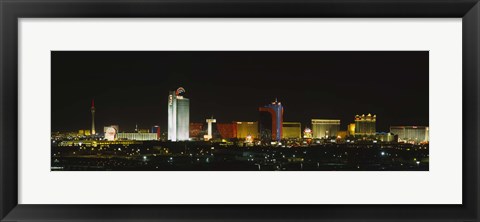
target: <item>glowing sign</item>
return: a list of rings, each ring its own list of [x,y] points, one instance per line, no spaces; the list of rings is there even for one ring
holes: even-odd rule
[[[105,131],[105,139],[109,141],[114,141],[116,138],[117,130],[113,127],[108,127]]]
[[[176,94],[177,96],[181,94],[181,93],[185,93],[185,89],[183,87],[179,87],[176,91]]]

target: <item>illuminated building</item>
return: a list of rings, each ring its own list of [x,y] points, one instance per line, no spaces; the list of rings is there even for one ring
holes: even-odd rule
[[[90,136],[91,135],[91,131],[89,130],[79,130],[77,135],[80,136]]]
[[[285,139],[294,139],[301,138],[301,123],[299,122],[283,122],[283,131],[282,138]]]
[[[181,94],[185,92],[184,88],[180,87],[175,91],[170,91],[168,99],[168,140],[173,141],[182,141],[189,140],[189,98],[184,98]]]
[[[241,139],[245,139],[248,137],[253,140],[259,138],[259,133],[258,129],[259,125],[258,122],[235,122],[236,126],[236,138]]]
[[[375,139],[378,141],[383,142],[393,142],[397,140],[394,138],[398,137],[392,133],[391,133],[379,132],[381,133],[376,133]]]
[[[89,136],[91,135],[91,131],[89,130],[78,130],[78,133],[74,136]]]
[[[148,141],[157,140],[157,133],[119,133],[118,132],[117,137],[119,140],[127,140],[144,141]]]
[[[313,138],[312,130],[311,129],[306,127],[304,130],[304,134],[303,138],[309,138],[309,139]]]
[[[157,135],[157,139],[160,139],[161,134],[160,127],[161,126],[156,125],[154,126],[152,126],[151,131],[152,133],[156,133]]]
[[[350,136],[355,136],[355,123],[350,123],[347,127],[347,135]]]
[[[137,129],[136,131],[139,133],[150,133],[150,130],[148,129]]]
[[[217,129],[222,139],[229,139],[236,138],[237,134],[237,126],[236,122],[232,123],[217,123]]]
[[[133,140],[126,141],[116,140],[118,141],[92,140],[72,140],[68,141],[63,141],[58,144],[58,146],[62,147],[75,146],[79,146],[94,147],[101,146],[120,145],[128,146],[131,145],[139,145],[143,144],[143,142],[137,141],[131,141]]]
[[[263,107],[259,107],[260,117],[260,121],[259,125],[260,129],[260,135],[262,140],[267,140],[280,141],[282,137],[283,119],[283,115],[284,109],[280,102],[276,100],[273,102]]]
[[[312,128],[313,138],[335,138],[340,128],[340,120],[330,119],[312,119]]]
[[[203,132],[204,124],[202,123],[190,123],[189,126],[189,131],[190,137],[199,139],[205,133]]]
[[[336,139],[345,139],[347,136],[348,132],[346,131],[337,131],[336,137],[338,138]]]
[[[356,115],[355,118],[355,136],[375,136],[376,132],[376,115],[373,115],[369,114],[365,116],[364,114],[362,115]]]
[[[207,127],[207,135],[204,136],[204,139],[207,141],[213,138],[212,133],[212,124],[215,123],[216,123],[216,119],[213,119],[213,117],[209,119],[206,119]]]
[[[91,134],[94,135],[96,134],[95,129],[95,111],[94,100],[92,99],[91,109],[92,119]]]
[[[336,135],[336,143],[344,143],[346,140],[346,136],[347,138],[348,131],[338,131]]]
[[[429,127],[425,126],[391,126],[390,128],[390,132],[398,136],[398,142],[415,143],[415,144],[429,142]]]

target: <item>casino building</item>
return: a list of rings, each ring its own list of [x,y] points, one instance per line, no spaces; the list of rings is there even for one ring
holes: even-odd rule
[[[170,91],[168,99],[168,140],[173,141],[184,141],[189,140],[189,99],[182,96],[185,91],[184,87],[180,87],[175,91]]]
[[[355,136],[375,136],[376,134],[376,115],[371,116],[373,115],[370,114],[366,115],[362,114],[364,115],[356,115],[355,118]]]
[[[429,127],[427,126],[390,126],[390,133],[391,133],[398,136],[398,142],[414,143],[415,144],[429,142]]]
[[[260,138],[264,141],[279,141],[282,139],[283,125],[283,114],[284,110],[282,104],[276,100],[270,104],[264,106],[259,108],[260,115],[259,122]]]
[[[299,122],[283,122],[283,131],[282,138],[285,139],[297,139],[301,138],[302,133],[301,130],[301,123]]]
[[[340,120],[332,119],[311,119],[312,127],[313,138],[318,138],[318,139],[322,138],[324,139],[331,138],[335,138],[337,137],[337,133],[340,129]]]
[[[259,138],[258,133],[258,122],[254,122],[244,121],[243,122],[237,121],[238,122],[234,122],[235,126],[236,136],[236,138],[243,140],[247,139],[245,138],[257,139]]]
[[[157,140],[157,133],[119,133],[118,132],[117,137],[119,140],[124,140],[141,141],[152,141]]]

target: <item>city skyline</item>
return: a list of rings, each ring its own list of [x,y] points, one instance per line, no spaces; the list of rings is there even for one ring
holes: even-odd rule
[[[213,115],[219,123],[237,121],[258,121],[258,108],[278,97],[285,109],[284,120],[290,122],[302,122],[302,127],[311,126],[310,119],[341,119],[341,130],[346,130],[348,124],[353,123],[355,114],[372,113],[378,114],[377,131],[388,131],[391,125],[428,125],[428,52],[240,52],[59,52],[52,52],[52,119],[52,131],[87,129],[91,119],[89,110],[84,108],[83,113],[80,106],[85,100],[90,101],[95,97],[95,124],[100,127],[117,123],[126,131],[132,131],[137,124],[146,129],[159,124],[163,132],[167,127],[167,114],[166,101],[168,92],[182,86],[186,88],[186,96],[191,101],[190,122],[202,123]],[[299,76],[292,74],[287,80],[281,80],[289,71],[280,72],[279,64],[268,64],[264,66],[256,66],[255,59],[268,62],[291,60],[297,64],[298,57],[313,60],[302,65],[316,66],[314,59],[331,56],[344,58],[344,61],[356,54],[357,59],[361,53],[361,62],[375,59],[388,60],[401,70],[411,70],[410,75],[402,76],[406,81],[397,81],[389,75],[379,80],[381,68],[370,68],[373,74],[367,81],[350,76],[341,80],[330,75],[312,75],[311,79],[293,78]],[[212,59],[219,59],[223,56],[232,57],[230,63],[234,60],[247,66],[253,66],[251,72],[259,69],[269,77],[278,77],[278,79],[259,78],[259,83],[269,83],[254,88],[257,79],[233,78],[220,84],[207,84],[216,81],[208,75],[199,78],[194,73],[204,73],[209,67],[218,74],[230,68],[223,63],[218,63],[224,68],[216,68],[215,64],[205,65],[195,64],[204,68],[195,71],[192,66],[190,71],[180,68],[182,76],[158,74],[170,85],[180,83],[173,86],[154,87],[155,83],[153,79],[162,80],[156,77],[149,81],[144,77],[159,65],[152,61],[152,53],[158,57],[165,58],[165,54],[173,55],[178,61],[178,57],[208,61],[205,57]],[[102,71],[105,75],[97,77],[87,74],[67,83],[63,80],[62,75],[68,67],[72,67],[80,61],[94,73]],[[140,55],[150,56],[147,62],[135,59],[126,65],[133,72],[137,68],[144,74],[127,75],[128,72],[112,75],[119,69],[112,64],[124,65],[125,59]],[[302,95],[301,87],[310,87],[311,81],[320,83],[315,89],[305,88]],[[103,87],[87,87],[79,92],[74,90],[88,86],[87,82],[94,86],[102,82]],[[333,89],[334,100],[325,93]],[[379,90],[385,93],[372,94],[370,92]],[[284,91],[295,95],[286,97]],[[237,85],[247,86],[241,91]],[[103,58],[104,64],[99,64],[99,58]],[[304,68],[297,72],[305,75]],[[196,86],[192,85],[195,80],[200,80]],[[246,94],[244,99],[239,99],[242,94]],[[291,103],[285,102],[282,98],[288,99]],[[390,88],[385,92],[385,85]],[[415,115],[410,115],[414,109]],[[280,74],[274,75],[275,70]],[[191,89],[184,85],[191,85]],[[65,91],[73,93],[59,93]],[[327,66],[326,70],[333,69]],[[80,67],[79,73],[84,69]],[[309,95],[316,91],[315,95]],[[203,84],[205,88],[199,87]]]

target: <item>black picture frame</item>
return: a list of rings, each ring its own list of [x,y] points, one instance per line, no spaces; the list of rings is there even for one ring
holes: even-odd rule
[[[406,1],[390,0],[249,0],[242,1],[234,0],[147,0],[139,1],[131,0],[101,1],[87,0],[0,0],[1,25],[0,92],[0,217],[2,221],[148,221],[152,220],[171,221],[209,220],[228,221],[260,221],[264,220],[283,221],[366,221],[374,220],[393,221],[478,221],[480,213],[479,208],[479,132],[479,74],[480,6],[477,0],[410,0]],[[28,205],[18,204],[18,156],[17,152],[18,108],[18,67],[18,18],[46,18],[54,18],[86,17],[90,18],[153,17],[210,17],[214,18],[237,17],[269,17],[273,18],[286,17],[345,17],[396,18],[400,17],[415,18],[432,18],[453,17],[462,18],[463,52],[463,119],[463,205],[457,205]]]

